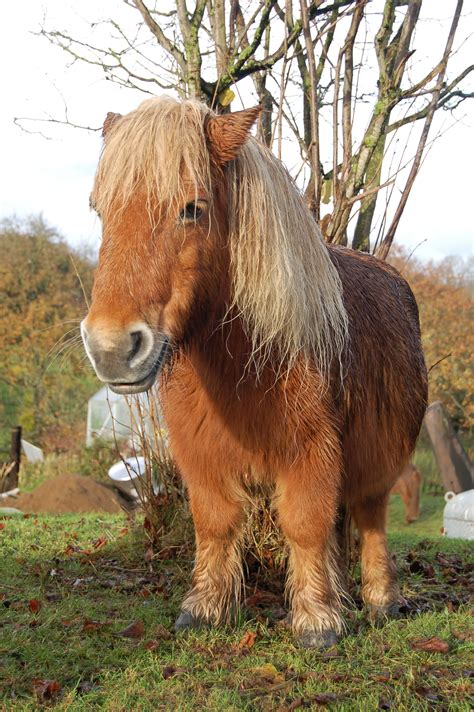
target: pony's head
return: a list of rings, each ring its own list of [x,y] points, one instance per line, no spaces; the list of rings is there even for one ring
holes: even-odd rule
[[[290,364],[301,350],[314,357],[323,370],[342,348],[346,326],[340,283],[315,224],[281,163],[248,134],[260,111],[259,107],[218,117],[203,104],[191,100],[179,102],[166,96],[146,101],[127,116],[109,114],[104,124],[104,145],[90,201],[102,220],[103,236],[90,311],[82,325],[83,343],[99,377],[119,393],[137,393],[151,387],[171,345],[181,345],[198,336],[204,324],[214,327],[231,313],[242,319],[256,364],[270,356]]]
[[[104,146],[90,202],[102,219],[103,237],[90,312],[81,326],[85,347],[99,377],[118,392],[130,393],[142,391],[152,384],[170,345],[182,342],[196,326],[209,318],[225,285],[226,273],[223,245],[226,219],[219,196],[223,188],[223,167],[236,156],[259,112],[258,108],[223,116],[214,116],[201,103],[190,101],[179,103],[167,97],[145,101],[137,110],[125,116],[108,114],[104,124]]]

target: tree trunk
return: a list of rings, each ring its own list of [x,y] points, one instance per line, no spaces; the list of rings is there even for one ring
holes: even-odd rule
[[[436,401],[428,407],[425,416],[424,423],[430,439],[445,489],[456,494],[474,488],[474,482],[472,466],[469,459],[452,427],[450,420],[444,411],[440,401]]]

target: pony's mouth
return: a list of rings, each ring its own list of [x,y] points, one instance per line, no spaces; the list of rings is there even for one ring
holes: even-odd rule
[[[115,383],[117,382],[107,384],[110,389],[115,393],[122,395],[131,395],[140,393],[149,390],[153,385],[159,372],[161,369],[170,351],[170,345],[169,340],[165,338],[161,346],[157,359],[148,374],[140,380],[128,383]]]

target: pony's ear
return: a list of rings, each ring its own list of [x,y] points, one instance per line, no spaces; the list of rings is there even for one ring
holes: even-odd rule
[[[108,112],[104,121],[102,131],[102,137],[105,137],[107,133],[112,126],[116,121],[122,117],[122,115],[117,113],[112,112]]]
[[[240,149],[249,137],[250,130],[260,114],[262,108],[260,105],[252,108],[232,113],[214,116],[209,116],[206,122],[205,128],[211,156],[219,166],[230,161],[236,157]]]

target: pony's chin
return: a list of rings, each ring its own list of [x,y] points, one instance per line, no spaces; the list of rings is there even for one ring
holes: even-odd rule
[[[169,352],[169,340],[164,341],[156,362],[149,373],[141,380],[129,383],[107,383],[108,387],[115,393],[121,395],[131,395],[145,392],[153,386],[156,380],[157,376],[163,365]]]

